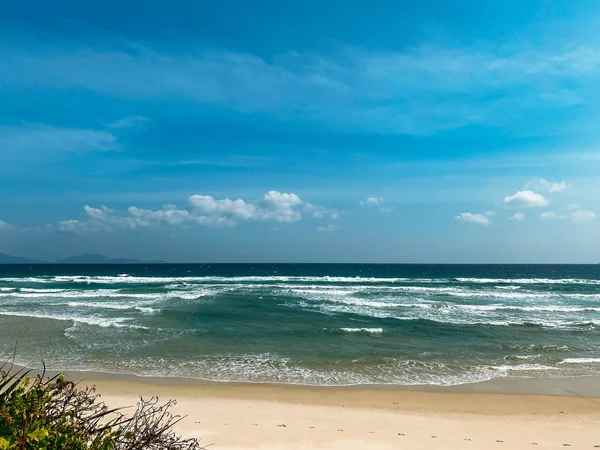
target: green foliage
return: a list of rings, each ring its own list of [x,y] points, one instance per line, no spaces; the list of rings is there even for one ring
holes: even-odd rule
[[[4,370],[4,364],[0,369],[0,450],[185,450],[202,450],[196,439],[184,439],[172,433],[172,427],[183,418],[171,414],[169,410],[176,402],[170,401],[163,405],[158,405],[158,399],[140,400],[134,413],[127,416],[115,409],[111,410],[99,400],[94,388],[79,388],[77,384],[67,380],[62,374],[48,379],[41,375],[30,378],[28,372],[20,371],[12,375]]]

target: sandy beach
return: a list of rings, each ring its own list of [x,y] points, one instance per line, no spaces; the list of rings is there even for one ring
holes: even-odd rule
[[[282,449],[478,449],[497,448],[518,449],[533,448],[572,448],[583,449],[600,447],[600,398],[579,395],[573,390],[562,395],[510,394],[475,392],[467,387],[450,389],[439,388],[436,392],[385,388],[325,388],[293,386],[177,383],[167,379],[128,379],[103,376],[96,381],[88,377],[83,384],[96,386],[104,401],[111,406],[133,406],[139,396],[156,396],[165,401],[171,398],[178,400],[175,412],[187,416],[178,426],[177,431],[187,436],[199,437],[205,445],[211,444],[211,448],[228,450],[245,449],[277,450]],[[571,379],[571,386],[586,385]],[[588,380],[588,388],[592,389],[596,382]]]

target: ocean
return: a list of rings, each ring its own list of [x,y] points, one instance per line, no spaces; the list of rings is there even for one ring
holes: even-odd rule
[[[318,385],[453,385],[506,377],[558,377],[600,374],[600,265],[376,265],[346,264],[144,264],[128,265],[0,265],[0,350],[10,354],[15,346],[17,363],[38,366],[42,359],[50,369],[129,373],[143,376],[184,377],[227,382],[261,382]]]

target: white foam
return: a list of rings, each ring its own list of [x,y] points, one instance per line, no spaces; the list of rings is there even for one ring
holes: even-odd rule
[[[383,333],[383,328],[341,328],[344,332],[353,333],[362,333],[379,334]]]
[[[51,304],[51,306],[65,306],[79,308],[83,307],[86,308],[107,309],[120,310],[137,310],[141,312],[151,314],[156,312],[157,310],[153,308],[144,305],[152,304],[155,302],[146,302],[142,303],[132,304],[109,302],[68,302],[64,304],[58,303]]]
[[[440,287],[422,286],[367,286],[369,285],[347,287],[337,286],[327,286],[317,285],[313,286],[293,285],[271,285],[270,287],[281,288],[281,292],[307,296],[346,295],[361,293],[390,295],[398,293],[417,294],[424,296],[438,296],[483,299],[491,298],[515,300],[559,298],[570,299],[596,300],[600,299],[600,294],[583,294],[552,292],[533,292],[514,289],[506,290],[488,290],[473,289],[457,286]],[[264,288],[264,285],[247,286],[248,287]],[[240,284],[240,288],[246,287]]]
[[[558,364],[600,364],[600,358],[567,358],[563,360]]]
[[[336,293],[341,297],[319,296],[315,300],[334,303],[338,303],[355,306],[361,306],[377,308],[403,309],[401,308],[414,309],[453,310],[465,312],[487,312],[502,311],[525,312],[562,312],[566,313],[583,312],[600,312],[600,307],[584,306],[548,305],[532,306],[510,305],[499,303],[478,305],[474,304],[442,303],[436,302],[429,300],[422,300],[418,303],[414,303],[414,297],[411,302],[402,301],[402,298],[391,297],[381,299],[384,301],[377,301],[349,296],[343,296],[345,292]]]
[[[527,312],[563,312],[567,313],[580,312],[600,312],[600,307],[588,307],[556,305],[540,306],[517,306],[497,304],[489,305],[467,305],[453,304],[446,307],[450,308],[468,311],[511,311],[520,312],[518,311]]]
[[[521,364],[517,365],[512,365],[494,366],[495,369],[508,372],[515,371],[519,372],[526,371],[552,371],[559,370],[555,367],[538,364]]]
[[[593,285],[600,284],[600,280],[594,279],[576,279],[572,278],[562,279],[538,278],[521,278],[517,279],[487,278],[456,278],[456,281],[467,283],[499,283],[522,284],[595,284]]]
[[[201,288],[191,291],[172,291],[165,293],[140,293],[124,292],[118,289],[73,290],[28,290],[27,292],[13,291],[0,293],[0,298],[20,298],[43,299],[55,299],[78,298],[83,299],[88,298],[92,299],[105,298],[140,299],[162,300],[167,299],[180,298],[189,300],[216,294],[218,290]]]
[[[132,328],[147,329],[147,327],[125,323],[129,320],[126,318],[108,318],[93,316],[87,316],[83,317],[66,314],[56,314],[42,313],[37,311],[25,312],[10,312],[0,311],[0,315],[9,316],[26,317],[57,320],[77,322],[97,326],[104,328],[111,327],[119,327]]]
[[[64,289],[46,289],[26,288],[20,288],[20,292],[29,293],[36,293],[40,294],[55,293],[63,292],[66,290]]]
[[[550,328],[579,329],[583,326],[600,326],[600,320],[566,317],[524,316],[499,316],[481,311],[477,314],[455,314],[452,309],[442,309],[420,309],[418,314],[411,313],[409,309],[403,309],[397,310],[354,305],[343,302],[324,304],[313,304],[299,301],[299,305],[309,309],[315,309],[325,314],[334,315],[341,313],[355,314],[383,319],[410,320],[427,320],[440,323],[462,325],[491,325],[496,326],[529,325],[543,326]]]
[[[536,354],[532,355],[508,355],[503,358],[508,360],[512,359],[524,360],[537,359],[542,357],[542,355],[540,354]]]

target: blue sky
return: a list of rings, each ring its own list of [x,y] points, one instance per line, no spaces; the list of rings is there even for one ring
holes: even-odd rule
[[[3,5],[0,31],[0,251],[48,260],[91,251],[113,256],[189,261],[326,262],[600,262],[600,162],[598,120],[600,116],[600,5],[595,1],[440,1],[301,1],[165,1],[45,2],[29,0]]]

